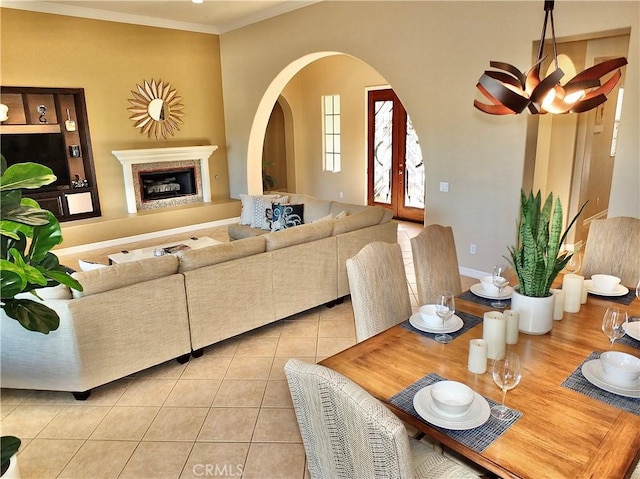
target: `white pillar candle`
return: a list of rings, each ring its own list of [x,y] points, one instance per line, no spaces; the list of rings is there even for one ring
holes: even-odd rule
[[[486,372],[487,366],[487,344],[485,340],[481,339],[471,339],[469,345],[468,368],[470,372],[477,374],[482,374]]]
[[[560,320],[563,318],[564,306],[564,297],[565,295],[563,290],[559,289],[551,289],[551,291],[554,296],[554,303],[553,320]]]
[[[506,324],[506,344],[517,344],[518,340],[519,328],[519,312],[512,310],[505,310],[503,314],[505,318]]]
[[[483,327],[483,338],[487,343],[487,357],[490,359],[496,359],[504,355],[506,348],[506,323],[504,314],[496,311],[492,311],[484,314]]]
[[[581,300],[581,304],[585,304],[587,302],[588,294],[588,288],[587,283],[583,281],[582,291]]]
[[[581,304],[582,290],[584,281],[584,277],[576,274],[566,274],[563,279],[563,284],[562,288],[564,292],[564,311],[567,312],[574,313],[579,312]]]

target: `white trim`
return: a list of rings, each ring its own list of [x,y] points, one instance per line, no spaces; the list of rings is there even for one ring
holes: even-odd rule
[[[479,270],[475,270],[470,268],[464,267],[459,267],[459,271],[460,275],[473,278],[479,279],[484,276],[491,275],[491,273],[484,272]]]
[[[190,233],[197,230],[238,223],[240,218],[236,217],[226,219],[213,221],[199,224],[191,225],[153,232],[92,243],[65,248],[57,249],[53,251],[57,256],[63,256],[92,251],[98,249],[111,247],[129,243],[164,237],[170,235],[185,233]]]

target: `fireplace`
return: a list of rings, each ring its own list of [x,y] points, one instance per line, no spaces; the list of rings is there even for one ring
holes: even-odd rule
[[[128,213],[135,213],[140,210],[144,210],[186,205],[194,203],[211,202],[211,193],[208,160],[212,153],[216,150],[218,146],[192,146],[188,147],[178,147],[111,151],[122,164],[123,170]]]
[[[196,176],[195,167],[188,167],[184,168],[155,170],[147,171],[138,171],[138,177],[142,202],[193,195],[197,194]]]

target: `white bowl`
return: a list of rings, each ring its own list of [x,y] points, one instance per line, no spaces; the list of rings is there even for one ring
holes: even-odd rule
[[[634,356],[623,352],[613,351],[607,351],[600,354],[600,360],[603,370],[605,376],[608,381],[615,385],[622,386],[631,386],[640,376],[640,358]]]
[[[594,290],[600,292],[612,292],[616,289],[622,279],[611,275],[601,274],[596,274],[591,276],[592,284]]]
[[[474,399],[474,394],[473,390],[464,384],[454,381],[441,381],[431,386],[430,391],[434,406],[442,415],[453,417],[458,417],[464,415],[470,408]]]
[[[489,276],[484,276],[480,278],[481,284],[485,292],[488,294],[496,296],[499,294],[499,288],[493,284],[493,276],[491,275],[487,275]]]
[[[436,310],[436,305],[431,304],[429,305],[424,305],[419,308],[419,312],[423,321],[426,326],[431,327],[442,327],[442,319],[437,315]]]

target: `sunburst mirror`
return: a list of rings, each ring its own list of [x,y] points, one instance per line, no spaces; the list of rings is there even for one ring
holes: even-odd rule
[[[128,100],[131,105],[127,110],[133,113],[129,118],[135,122],[135,128],[140,128],[142,134],[147,134],[148,137],[154,136],[158,140],[174,134],[174,130],[179,130],[178,124],[184,123],[181,118],[185,115],[181,112],[184,107],[181,103],[182,98],[177,95],[177,90],[172,88],[171,84],[160,80],[156,81],[152,79],[151,82],[144,81],[144,85],[136,85],[138,91],[131,91],[133,98]]]

